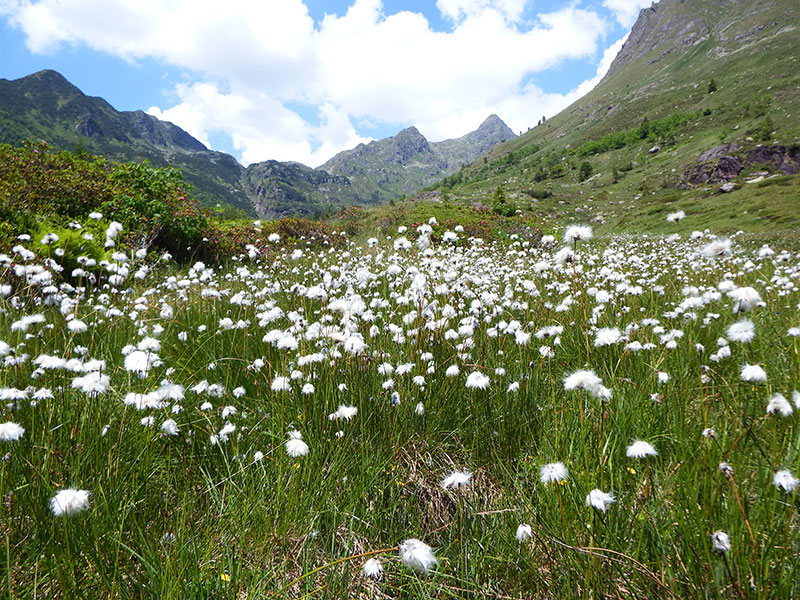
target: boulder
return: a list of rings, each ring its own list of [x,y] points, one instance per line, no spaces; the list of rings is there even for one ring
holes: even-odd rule
[[[727,182],[720,186],[719,190],[724,193],[728,193],[734,190],[735,188],[735,183],[731,182]]]

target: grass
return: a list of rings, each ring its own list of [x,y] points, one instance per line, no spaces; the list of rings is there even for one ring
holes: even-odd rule
[[[799,324],[796,253],[758,254],[756,241],[734,242],[734,256],[713,262],[699,252],[711,238],[610,237],[579,245],[576,264],[557,264],[553,251],[517,239],[483,244],[462,238],[453,245],[435,244],[427,254],[351,244],[344,253],[307,249],[303,257],[280,254],[219,269],[160,267],[117,288],[82,280],[53,290],[6,264],[2,279],[12,286],[0,303],[0,339],[7,343],[0,383],[4,400],[0,422],[18,422],[26,431],[18,441],[1,441],[0,484],[4,544],[0,562],[6,598],[337,598],[381,594],[394,598],[524,598],[613,597],[784,598],[797,596],[798,490],[786,493],[771,482],[779,469],[800,473],[800,427],[796,411],[788,417],[766,413],[767,401],[778,392],[791,399],[800,374],[799,339],[786,333]],[[74,370],[91,358],[104,360],[109,389],[93,396],[73,387],[77,371],[35,368],[41,354],[76,360]],[[426,576],[403,566],[395,547],[409,537],[432,545],[440,565]],[[609,402],[564,387],[565,375],[591,368],[614,393]],[[756,288],[766,303],[746,315],[732,313],[733,302],[715,288],[723,282]],[[54,517],[50,499],[67,487],[91,491],[89,506],[71,517]],[[744,316],[753,320],[756,336],[749,344],[730,341],[731,357],[713,361],[729,326]],[[141,342],[161,359],[142,377],[125,369],[126,352]],[[127,394],[157,391],[167,378],[185,390],[139,411]],[[616,497],[606,513],[587,507],[585,498],[595,487]],[[292,459],[284,448],[289,430],[299,430],[310,451]],[[364,578],[359,567],[374,552],[386,571],[380,582]],[[650,442],[659,455],[642,459],[627,458],[626,449],[636,438]],[[562,462],[570,475],[559,483],[541,483],[541,467]],[[473,474],[468,486],[445,490],[441,482],[449,473],[465,470]],[[767,383],[743,382],[739,371],[744,364],[763,365]],[[625,339],[596,348],[597,330],[617,326]],[[730,536],[730,551],[714,551],[710,535],[720,529]],[[467,376],[475,370],[490,377],[487,389],[465,387]],[[558,339],[525,335],[555,324],[564,328]],[[358,408],[351,421],[331,418],[340,404]],[[531,524],[533,536],[520,544],[514,535],[520,522]],[[23,331],[15,323],[34,313],[46,320]],[[74,334],[65,325],[73,316],[89,326]],[[180,433],[171,436],[160,426],[172,418]],[[289,391],[274,389],[279,376],[290,377]],[[326,289],[325,299],[307,293],[314,285]],[[641,352],[624,346],[634,340],[646,345]],[[611,293],[609,302],[598,302],[597,290]],[[717,466],[724,461],[734,469],[728,476]],[[663,335],[680,330],[672,346]],[[356,335],[368,345],[357,351]]]

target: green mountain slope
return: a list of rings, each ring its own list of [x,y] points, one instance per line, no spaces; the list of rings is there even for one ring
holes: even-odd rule
[[[46,140],[54,149],[77,149],[123,162],[147,160],[157,166],[178,167],[194,188],[195,195],[206,204],[226,203],[251,213],[250,204],[241,187],[240,180],[243,169],[234,158],[224,153],[210,151],[203,144],[175,125],[162,121],[141,111],[119,112],[101,98],[86,96],[57,72],[47,70],[12,81],[0,79],[0,143],[18,144],[25,138]]]
[[[499,188],[524,213],[539,217],[545,224],[579,220],[616,228],[674,230],[711,227],[759,229],[800,227],[798,183],[800,126],[800,4],[792,0],[664,0],[642,11],[627,40],[604,79],[591,92],[554,117],[512,141],[500,144],[461,172],[444,180],[439,187],[451,197],[478,205],[490,205]],[[683,209],[688,217],[679,224],[667,222],[666,215]],[[732,191],[723,195],[719,188],[727,182]]]
[[[309,216],[327,214],[352,205],[377,204],[417,192],[474,160],[497,143],[515,138],[513,132],[494,114],[476,130],[460,138],[431,144],[413,127],[402,131],[393,137],[373,142],[339,154],[318,170],[297,163],[267,161],[244,168],[230,155],[209,150],[199,141],[177,126],[160,120],[141,111],[119,112],[101,98],[86,96],[57,72],[46,70],[12,81],[0,79],[0,142],[18,146],[25,138],[47,141],[55,150],[80,150],[121,162],[139,162],[146,159],[156,166],[171,166],[181,169],[185,178],[193,186],[195,196],[208,206],[230,205],[258,217]]]
[[[317,216],[353,205],[374,205],[416,193],[475,160],[500,142],[515,139],[515,135],[499,117],[491,114],[478,129],[459,138],[431,143],[413,126],[403,130],[395,136],[359,145],[355,148],[341,152],[317,169],[291,162],[268,161],[251,165],[247,169],[243,180],[245,189],[259,216],[282,216],[290,214]]]

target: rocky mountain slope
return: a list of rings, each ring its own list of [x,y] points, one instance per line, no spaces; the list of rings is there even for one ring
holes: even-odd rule
[[[249,212],[252,208],[240,185],[243,167],[232,157],[224,153],[211,151],[181,128],[140,111],[117,111],[103,99],[86,96],[56,71],[46,70],[12,81],[0,79],[0,142],[15,145],[25,138],[46,140],[54,149],[87,151],[92,154],[105,156],[116,161],[140,161],[145,159],[157,166],[172,166],[181,169],[198,197],[207,204],[226,203]]]
[[[372,142],[338,154],[318,170],[293,162],[266,161],[243,167],[230,155],[212,151],[179,127],[139,111],[117,111],[103,99],[87,96],[57,72],[47,70],[12,81],[0,79],[0,143],[18,144],[25,138],[46,140],[54,149],[85,151],[117,161],[140,161],[146,159],[156,166],[172,166],[181,169],[199,199],[208,205],[227,204],[255,216],[268,218],[294,215],[321,216],[351,205],[376,204],[417,192],[474,160],[499,142],[514,139],[514,134],[496,115],[492,115],[476,130],[460,138],[431,144],[412,126],[393,137]]]
[[[395,136],[359,145],[353,149],[341,152],[316,170],[297,163],[270,161],[249,165],[243,179],[244,187],[259,214],[278,216],[295,214],[303,208],[303,214],[318,216],[327,214],[343,206],[380,204],[399,197],[413,194],[462,168],[486,152],[499,142],[514,139],[515,135],[499,117],[491,115],[474,131],[460,138],[430,143],[414,126],[403,130]]]
[[[592,221],[599,226],[664,229],[717,226],[728,228],[800,227],[800,186],[798,154],[800,135],[800,6],[795,0],[663,0],[642,10],[628,38],[603,80],[588,94],[557,115],[514,140],[493,147],[485,157],[443,181],[440,188],[452,198],[476,205],[490,205],[498,187],[524,213],[539,217],[543,223],[570,220]],[[679,227],[665,219],[668,213],[682,210],[688,216]],[[720,198],[722,183],[728,183],[723,202]]]

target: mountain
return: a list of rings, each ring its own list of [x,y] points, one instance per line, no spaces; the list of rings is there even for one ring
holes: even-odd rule
[[[227,204],[251,214],[266,218],[295,215],[310,216],[326,214],[354,204],[376,204],[417,192],[474,160],[498,142],[514,139],[514,134],[496,115],[492,115],[476,130],[460,138],[431,144],[412,126],[393,137],[372,142],[338,154],[317,170],[295,162],[267,161],[244,167],[228,154],[212,151],[179,127],[139,111],[118,111],[101,98],[87,96],[57,72],[46,70],[15,80],[0,79],[0,143],[18,144],[25,138],[44,139],[56,150],[81,150],[122,162],[148,160],[156,166],[179,167],[199,198],[205,205]]]
[[[800,176],[800,119],[800,4],[794,0],[663,0],[641,11],[627,39],[602,81],[589,93],[561,112],[513,140],[496,145],[480,160],[444,180],[439,187],[453,199],[474,205],[489,205],[498,188],[526,214],[537,216],[545,225],[580,220],[611,228],[670,230],[709,227],[762,230],[776,227],[800,227]],[[682,209],[688,217],[679,225],[666,221],[667,214]]]
[[[272,161],[250,165],[244,177],[244,186],[260,215],[281,216],[303,210],[303,214],[314,215],[326,214],[335,209],[352,205],[379,204],[402,196],[414,194],[462,168],[489,150],[497,143],[514,139],[515,135],[497,115],[491,115],[474,131],[459,138],[431,143],[413,126],[400,131],[395,136],[375,141],[341,152],[317,169],[311,169],[297,163],[283,163]]]
[[[181,128],[140,111],[117,111],[103,99],[85,95],[56,71],[46,70],[15,80],[0,79],[0,143],[18,144],[23,138],[44,139],[55,149],[79,149],[117,161],[140,161],[145,159],[157,166],[172,166],[181,169],[187,181],[192,184],[197,197],[206,204],[226,203],[246,211],[251,212],[249,200],[244,194],[240,183],[243,167],[232,157],[224,153],[211,151]]]

